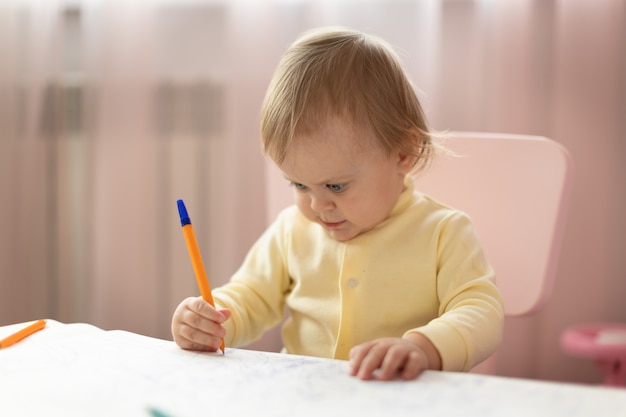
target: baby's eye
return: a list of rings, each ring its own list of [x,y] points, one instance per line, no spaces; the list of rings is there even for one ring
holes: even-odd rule
[[[291,182],[291,185],[295,187],[296,189],[301,190],[305,190],[308,188],[305,185],[297,182]]]
[[[344,191],[346,186],[346,184],[327,184],[326,187],[330,190],[335,193],[340,193]]]

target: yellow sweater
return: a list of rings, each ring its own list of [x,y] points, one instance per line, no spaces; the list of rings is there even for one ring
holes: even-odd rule
[[[295,206],[285,209],[252,247],[240,269],[235,273],[230,282],[214,291],[216,303],[231,310],[233,314],[226,324],[226,345],[242,346],[259,338],[263,332],[279,323],[287,306],[289,313],[282,330],[284,350],[289,353],[347,360],[350,348],[363,342],[382,337],[400,337],[407,332],[418,331],[430,339],[440,353],[444,370],[468,370],[494,352],[501,340],[503,321],[503,306],[501,297],[495,285],[493,270],[487,262],[470,220],[465,214],[443,205],[415,191],[409,183],[389,217],[375,228],[347,242],[340,242],[330,238],[322,227],[304,218]]]

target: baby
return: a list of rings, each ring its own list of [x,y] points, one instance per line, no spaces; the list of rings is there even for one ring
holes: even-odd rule
[[[281,330],[285,353],[350,360],[350,373],[361,379],[415,379],[424,369],[467,371],[493,353],[502,339],[503,303],[495,284],[493,271],[486,259],[469,217],[463,213],[440,203],[414,189],[411,175],[427,165],[437,149],[417,96],[392,48],[380,38],[341,28],[321,28],[305,34],[289,47],[277,67],[263,104],[261,133],[265,151],[294,188],[296,205],[284,210],[251,248],[239,270],[232,277],[229,283],[213,291],[216,309],[198,297],[184,299],[173,314],[172,331],[175,342],[184,349],[217,351],[223,337],[228,347],[246,345],[283,320],[285,305],[290,313]]]

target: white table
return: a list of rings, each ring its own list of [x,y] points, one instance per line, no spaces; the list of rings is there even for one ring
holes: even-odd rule
[[[626,417],[626,390],[558,383],[553,383],[461,373],[427,372],[412,382],[397,381],[387,382],[361,381],[347,375],[347,362],[341,361],[228,348],[225,355],[190,352],[179,349],[173,342],[151,338],[123,331],[105,331],[86,324],[65,324],[49,321],[47,327],[16,344],[0,351],[0,414],[8,416],[149,416],[153,407],[172,417],[214,416],[221,417],[248,416],[481,416],[563,416]],[[19,327],[14,325],[0,328],[0,339]]]

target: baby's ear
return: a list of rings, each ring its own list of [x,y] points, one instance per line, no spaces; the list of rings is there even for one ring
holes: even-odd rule
[[[413,170],[418,162],[423,139],[421,133],[416,129],[411,129],[407,134],[405,141],[408,142],[413,149],[406,154],[406,148],[397,150],[399,172],[405,175]]]
[[[397,152],[398,162],[398,170],[400,174],[406,175],[412,170],[416,163],[417,157],[413,155],[409,155],[402,152]]]

